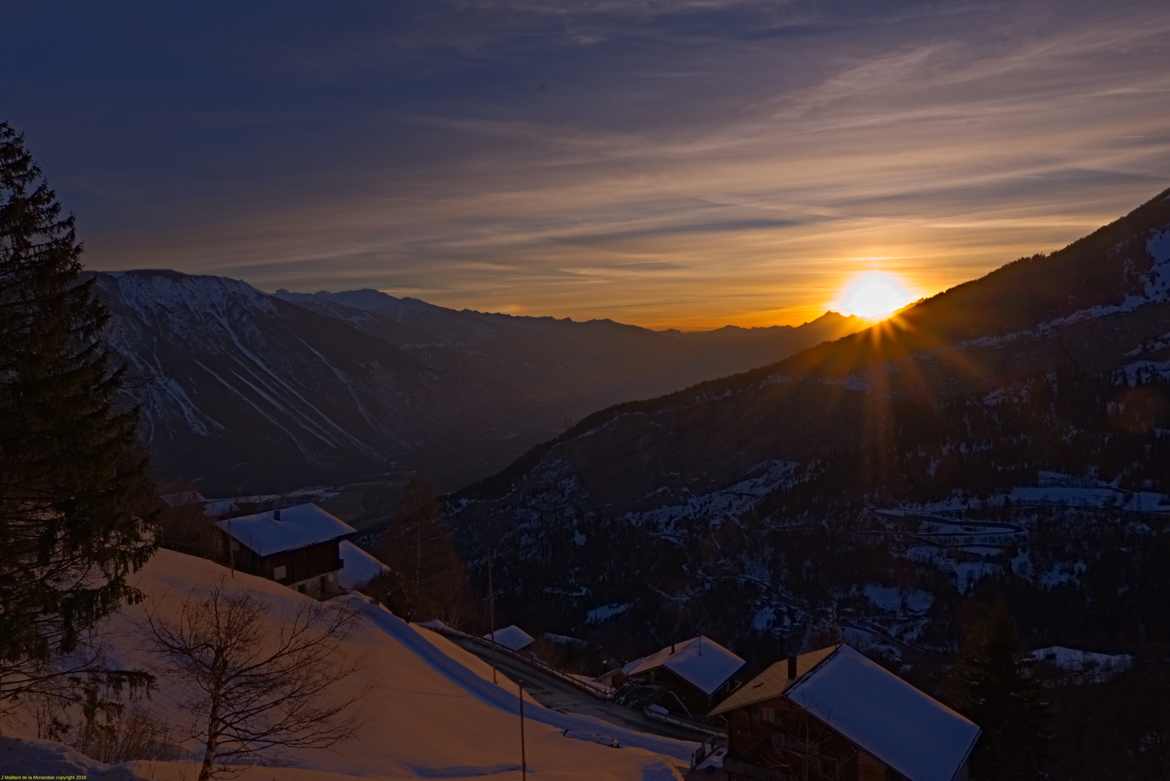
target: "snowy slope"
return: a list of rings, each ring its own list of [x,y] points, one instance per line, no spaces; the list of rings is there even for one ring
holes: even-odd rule
[[[338,576],[338,582],[344,588],[353,590],[361,587],[389,569],[386,565],[363,549],[347,540],[343,540],[339,545],[339,552],[342,562],[342,569]]]
[[[498,686],[448,652],[418,629],[355,594],[346,598],[360,613],[359,623],[344,645],[346,656],[360,661],[362,674],[347,683],[350,694],[361,694],[359,728],[355,740],[330,750],[292,750],[279,758],[279,769],[269,768],[245,774],[244,778],[266,779],[276,777],[310,780],[344,775],[369,779],[471,778],[489,775],[495,779],[519,778],[519,705],[513,683],[502,677]],[[557,713],[528,702],[526,732],[529,770],[546,779],[673,779],[671,766],[685,765],[694,745],[612,727],[596,720]],[[204,592],[222,579],[230,591],[246,591],[265,602],[267,619],[274,622],[294,612],[306,598],[271,581],[235,573],[204,560],[162,549],[134,578],[147,595],[146,603],[120,612],[103,627],[111,657],[119,663],[159,671],[145,643],[144,610],[173,616],[185,594]],[[184,682],[164,677],[146,707],[150,712],[181,729],[186,722]],[[566,729],[579,733],[608,732],[622,742],[621,750],[562,735]],[[180,777],[184,763],[148,763],[151,778]],[[29,733],[30,725],[4,724],[5,731]]]
[[[111,767],[91,759],[59,743],[51,741],[5,737],[0,736],[0,778],[42,778],[46,779],[83,778],[89,781],[141,781],[142,776],[125,767],[117,766]]]
[[[1103,683],[1132,668],[1134,664],[1134,657],[1130,654],[1109,654],[1059,646],[1052,646],[1033,650],[1028,657],[1039,666],[1048,665],[1062,672],[1072,679],[1083,682]]]

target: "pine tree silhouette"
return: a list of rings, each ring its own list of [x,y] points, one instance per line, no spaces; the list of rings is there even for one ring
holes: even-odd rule
[[[25,147],[22,135],[0,122],[0,700],[38,687],[55,674],[47,665],[54,656],[75,650],[83,632],[123,603],[138,597],[125,578],[148,559],[155,546],[152,522],[145,457],[135,444],[137,410],[117,410],[115,404],[123,374],[114,368],[101,336],[108,314],[83,277],[73,218],[64,214]]]
[[[972,758],[973,779],[1042,779],[1047,777],[1048,757],[1047,749],[1051,740],[1049,707],[1029,673],[1029,664],[1021,657],[1019,636],[1005,603],[1001,602],[976,626],[969,630],[959,669],[965,700],[960,710],[980,726],[982,733]]]

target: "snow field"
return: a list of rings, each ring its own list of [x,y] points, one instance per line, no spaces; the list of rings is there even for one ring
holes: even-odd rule
[[[431,778],[508,780],[521,778],[519,704],[512,682],[501,676],[500,686],[492,685],[490,668],[429,631],[410,625],[359,595],[348,595],[339,601],[356,609],[360,618],[342,646],[339,666],[356,660],[361,672],[341,685],[338,695],[357,698],[358,730],[353,740],[330,749],[292,749],[272,759],[272,766],[251,768],[238,777],[246,781],[267,781],[274,778],[302,781],[350,777],[370,780]],[[158,689],[142,706],[153,716],[166,722],[177,736],[191,733],[193,717],[186,703],[190,693],[185,682],[164,673],[149,647],[146,611],[162,617],[175,616],[185,596],[206,593],[221,581],[228,592],[246,592],[264,603],[264,617],[276,635],[280,620],[295,614],[308,598],[268,580],[232,572],[212,562],[162,549],[132,580],[146,595],[144,602],[113,615],[102,628],[109,658],[116,664],[150,670],[159,675]],[[525,698],[528,771],[550,781],[680,778],[674,768],[685,766],[695,744],[634,732],[595,719],[552,712]],[[191,752],[192,762],[138,762],[131,764],[138,777],[165,780],[192,777],[198,754],[193,740],[182,745]],[[563,730],[613,734],[623,746],[619,749],[563,736]],[[16,717],[0,724],[5,734],[23,738],[35,737],[34,724]]]

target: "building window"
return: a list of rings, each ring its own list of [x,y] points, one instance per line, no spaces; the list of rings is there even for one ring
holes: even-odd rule
[[[776,713],[774,707],[762,707],[760,711],[762,721],[769,723],[775,723],[776,717]]]
[[[273,567],[273,578],[278,581],[282,581],[286,579],[287,575],[287,569],[285,565],[281,565]]]

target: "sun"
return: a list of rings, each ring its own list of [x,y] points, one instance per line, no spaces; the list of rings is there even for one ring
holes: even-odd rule
[[[897,275],[882,271],[866,271],[853,275],[839,292],[835,300],[830,304],[831,308],[845,315],[854,315],[870,320],[883,320],[915,299],[915,295]]]

